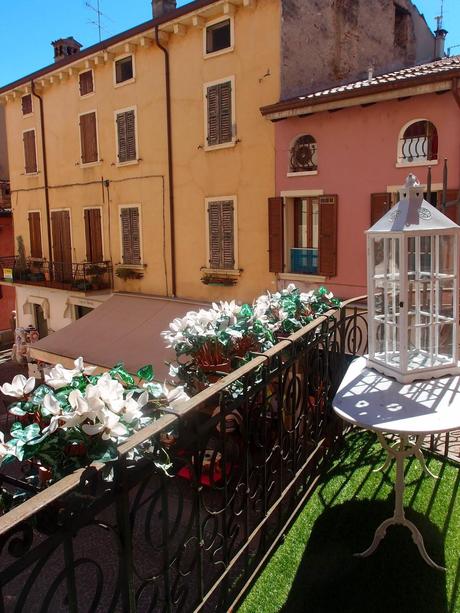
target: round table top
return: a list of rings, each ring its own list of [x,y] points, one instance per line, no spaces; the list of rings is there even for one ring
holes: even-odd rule
[[[415,381],[407,384],[403,384],[366,366],[366,357],[360,357],[353,361],[348,370],[333,401],[333,409],[344,420],[358,426],[376,431],[398,434],[428,434],[446,432],[460,428],[460,375],[443,377],[436,379]]]

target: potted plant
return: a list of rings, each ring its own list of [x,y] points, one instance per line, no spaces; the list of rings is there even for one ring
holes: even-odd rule
[[[17,255],[14,267],[13,273],[15,280],[25,281],[30,279],[30,269],[27,263],[25,252],[25,248],[23,239],[21,235],[16,237],[17,245]]]
[[[122,280],[135,279],[142,279],[144,275],[143,271],[138,270],[127,267],[118,267],[115,272],[116,276]]]

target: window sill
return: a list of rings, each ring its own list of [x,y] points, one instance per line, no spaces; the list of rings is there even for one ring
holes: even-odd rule
[[[101,165],[102,161],[103,160],[97,160],[99,161],[85,163],[81,162],[79,163],[80,168],[88,168],[97,166]]]
[[[315,282],[325,282],[329,278],[321,275],[306,274],[298,273],[278,273],[279,279],[284,280],[294,281]]]
[[[93,91],[87,94],[81,95],[80,93],[80,99],[85,99],[90,98],[95,95],[95,93],[97,92]]]
[[[204,146],[204,151],[211,151],[228,148],[232,148],[236,146],[237,142],[237,140],[236,139],[229,142],[211,146],[207,145]]]
[[[34,171],[36,172],[29,172],[31,173],[26,172],[25,171],[24,176],[29,177],[37,177],[39,175],[39,171]]]
[[[234,46],[232,45],[233,46],[223,49],[214,52],[206,53],[206,51],[203,55],[204,60],[205,59],[209,59],[215,57],[235,51],[234,50]]]
[[[136,80],[134,76],[133,78],[129,79],[126,80],[118,83],[114,82],[113,86],[114,88],[118,88],[135,82]]]
[[[22,117],[23,119],[33,117],[34,113],[32,111],[31,113],[23,114]]]
[[[428,160],[430,161],[424,160],[426,161],[410,162],[397,162],[395,165],[396,168],[419,167],[421,167],[438,165],[439,160]]]
[[[140,271],[144,272],[145,268],[146,268],[146,264],[142,263],[136,264],[130,264],[120,263],[115,265],[115,270],[119,269],[120,268],[127,268],[134,271]]]
[[[141,162],[140,157],[139,159],[127,161],[125,162],[116,162],[115,165],[117,167],[121,167],[134,165],[139,164],[140,160]]]
[[[238,277],[241,275],[242,269],[225,269],[205,268],[201,268],[201,272],[206,275],[211,276],[217,276]]]
[[[311,171],[293,172],[289,172],[287,173],[287,177],[292,177],[309,176],[313,176],[318,175],[318,171],[316,169],[315,171]]]

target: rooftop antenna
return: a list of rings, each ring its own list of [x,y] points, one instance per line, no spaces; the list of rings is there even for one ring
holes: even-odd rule
[[[100,9],[100,0],[96,0],[96,6],[85,0],[85,6],[95,12],[97,17],[97,21],[90,20],[89,24],[91,23],[97,26],[98,30],[99,42],[101,42],[102,38],[102,30],[105,30],[101,23],[101,17],[108,18]]]
[[[441,30],[442,29],[443,21],[443,8],[444,0],[441,0],[440,14],[439,15],[435,17],[437,24],[437,30]]]

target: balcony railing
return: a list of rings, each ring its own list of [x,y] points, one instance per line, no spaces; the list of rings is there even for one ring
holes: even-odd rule
[[[341,423],[335,418],[330,404],[352,357],[367,351],[367,320],[364,311],[349,305],[321,317],[167,414],[159,412],[158,419],[120,445],[111,472],[100,463],[76,472],[36,494],[0,519],[0,610],[5,611],[65,610],[74,613],[82,611],[159,611],[178,612],[234,610],[234,605],[284,534],[303,503],[310,497],[343,435]],[[130,459],[133,449],[151,440],[162,440],[162,435],[168,440],[173,476],[169,477],[155,469],[154,461]],[[6,465],[0,477],[3,487],[17,488],[19,481],[5,474],[13,465]],[[238,416],[239,428],[229,427],[232,413]]]
[[[30,285],[86,292],[110,289],[113,285],[113,272],[112,263],[108,261],[93,263],[50,262],[36,259],[28,258],[25,262],[21,262],[17,256],[0,258],[0,280]]]

